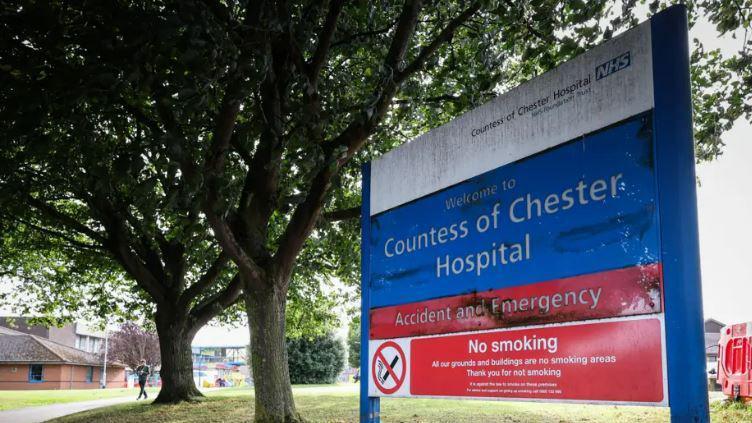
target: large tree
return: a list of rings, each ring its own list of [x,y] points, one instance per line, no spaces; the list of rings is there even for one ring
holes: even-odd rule
[[[230,260],[202,224],[202,213],[193,202],[195,181],[186,181],[167,153],[170,135],[166,128],[152,126],[145,103],[150,92],[169,85],[162,77],[172,69],[150,65],[167,59],[175,45],[163,44],[146,27],[160,27],[159,16],[146,13],[136,5],[93,2],[70,6],[66,3],[5,2],[2,7],[2,79],[0,115],[4,132],[0,152],[0,212],[3,224],[2,271],[23,284],[21,289],[39,287],[38,281],[52,282],[35,291],[43,296],[48,292],[72,309],[82,301],[76,295],[92,292],[66,288],[101,284],[99,295],[82,299],[93,303],[112,292],[106,287],[124,280],[124,275],[139,288],[129,306],[153,317],[160,338],[162,388],[156,402],[171,402],[201,395],[193,383],[190,343],[198,329],[240,298],[242,286]],[[173,19],[172,35],[178,38],[183,25]],[[175,116],[179,111],[160,102],[165,115]],[[148,57],[146,61],[133,61],[134,55]],[[144,79],[132,79],[140,71]],[[154,83],[146,90],[146,78]],[[111,310],[109,302],[98,303]]]
[[[256,377],[255,414],[256,421],[298,421],[290,387],[285,346],[286,300],[301,257],[312,256],[322,272],[351,279],[357,264],[353,224],[340,219],[357,216],[358,168],[362,161],[449,119],[515,85],[553,67],[635,23],[640,2],[626,1],[618,9],[608,2],[535,0],[381,1],[281,1],[177,0],[140,2],[5,2],[1,36],[4,42],[0,112],[3,137],[0,172],[4,214],[14,227],[56,239],[66,260],[88,252],[106,254],[128,274],[155,307],[164,363],[185,363],[186,340],[192,333],[194,315],[207,315],[234,301],[241,287],[252,338],[252,368]],[[741,114],[750,112],[750,47],[746,39],[740,54],[728,60],[697,47],[693,56],[697,105],[698,155],[709,159],[720,152],[720,134]],[[750,26],[748,1],[705,1],[693,4],[692,15],[706,14],[722,33]],[[664,5],[654,1],[647,10],[656,11]],[[721,75],[725,85],[712,84]]]

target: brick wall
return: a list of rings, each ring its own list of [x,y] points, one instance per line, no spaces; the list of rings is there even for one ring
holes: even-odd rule
[[[30,383],[28,380],[29,376],[29,364],[0,364],[0,390],[33,390],[56,389],[100,389],[101,366],[95,366],[92,381],[87,383],[87,376],[88,366],[79,366],[64,364],[43,364],[43,382]],[[121,388],[126,386],[124,369],[119,367],[107,367],[107,388]]]

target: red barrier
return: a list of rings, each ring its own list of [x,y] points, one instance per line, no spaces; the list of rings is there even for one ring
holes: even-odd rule
[[[718,382],[722,387],[723,393],[729,397],[747,402],[752,402],[752,322],[726,326],[721,330],[717,364]]]

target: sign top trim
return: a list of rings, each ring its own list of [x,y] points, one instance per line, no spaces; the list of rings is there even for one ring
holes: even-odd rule
[[[646,22],[545,73],[448,123],[426,133],[373,161],[371,168],[370,215],[386,211],[504,165],[524,158],[653,108],[653,78],[650,23]]]

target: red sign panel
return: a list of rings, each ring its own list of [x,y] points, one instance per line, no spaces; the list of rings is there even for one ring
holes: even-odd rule
[[[655,313],[662,312],[662,277],[660,263],[620,269],[526,285],[379,308],[371,310],[370,339],[384,339],[542,324]]]
[[[521,398],[659,403],[664,401],[661,336],[661,324],[659,318],[636,319],[574,325],[422,338],[410,341],[410,395],[473,397]]]

